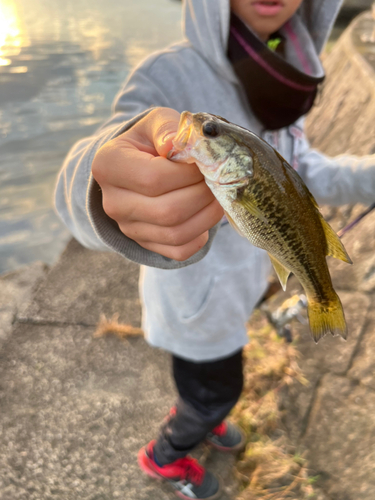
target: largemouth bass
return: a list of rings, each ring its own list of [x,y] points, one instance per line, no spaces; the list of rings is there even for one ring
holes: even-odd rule
[[[171,161],[196,163],[205,178],[207,184],[223,208],[230,223],[254,245],[267,251],[284,290],[290,273],[294,274],[303,286],[308,302],[308,314],[311,333],[315,343],[329,332],[346,338],[347,327],[341,302],[333,287],[326,260],[327,255],[352,263],[340,239],[322,216],[314,198],[298,174],[275,149],[255,134],[220,117],[205,113],[194,114],[184,111],[181,116],[178,130],[168,157]]]

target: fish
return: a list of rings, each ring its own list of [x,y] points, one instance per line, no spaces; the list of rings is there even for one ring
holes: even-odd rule
[[[167,158],[174,162],[196,163],[204,177],[206,183],[222,207],[228,220],[237,231],[254,245],[267,252],[284,291],[290,274],[294,274],[305,290],[310,330],[312,337],[316,343],[328,333],[347,339],[347,326],[341,301],[334,289],[325,256],[331,256],[352,265],[351,260],[339,238],[320,212],[318,204],[299,175],[273,147],[254,133],[219,116],[203,112],[193,113],[185,111],[181,115],[178,129]]]

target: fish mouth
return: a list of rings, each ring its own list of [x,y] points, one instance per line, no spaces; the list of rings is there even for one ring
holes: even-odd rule
[[[172,160],[178,160],[177,155],[188,149],[191,149],[188,144],[193,132],[193,114],[185,110],[181,115],[176,136],[175,137],[172,142],[173,146],[171,150],[167,153],[167,159]]]

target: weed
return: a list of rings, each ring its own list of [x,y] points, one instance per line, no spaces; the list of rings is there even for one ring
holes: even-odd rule
[[[242,485],[242,491],[236,500],[302,500],[314,498],[313,484],[317,479],[309,477],[305,458],[294,450],[281,426],[281,413],[278,406],[278,393],[280,389],[296,380],[303,384],[308,384],[297,363],[299,353],[294,344],[289,344],[280,339],[260,311],[256,309],[249,323],[248,330],[251,341],[244,349],[244,390],[240,400],[232,413],[232,418],[244,429],[247,436],[247,446],[236,466],[236,474]]]
[[[108,319],[103,315],[100,316],[100,319],[96,329],[93,335],[96,338],[101,337],[112,334],[120,338],[124,338],[130,336],[136,336],[143,335],[142,329],[125,324],[118,323],[119,314],[114,314],[112,318]]]

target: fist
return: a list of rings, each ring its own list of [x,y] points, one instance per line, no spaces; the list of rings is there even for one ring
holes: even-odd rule
[[[92,166],[92,174],[102,189],[103,207],[106,214],[116,221],[121,231],[144,248],[178,261],[186,260],[202,248],[208,240],[208,230],[221,220],[223,210],[207,186],[201,173],[195,164],[174,163],[165,158],[172,145],[172,140],[177,131],[180,114],[170,108],[156,108],[126,132],[105,144],[96,154]]]

